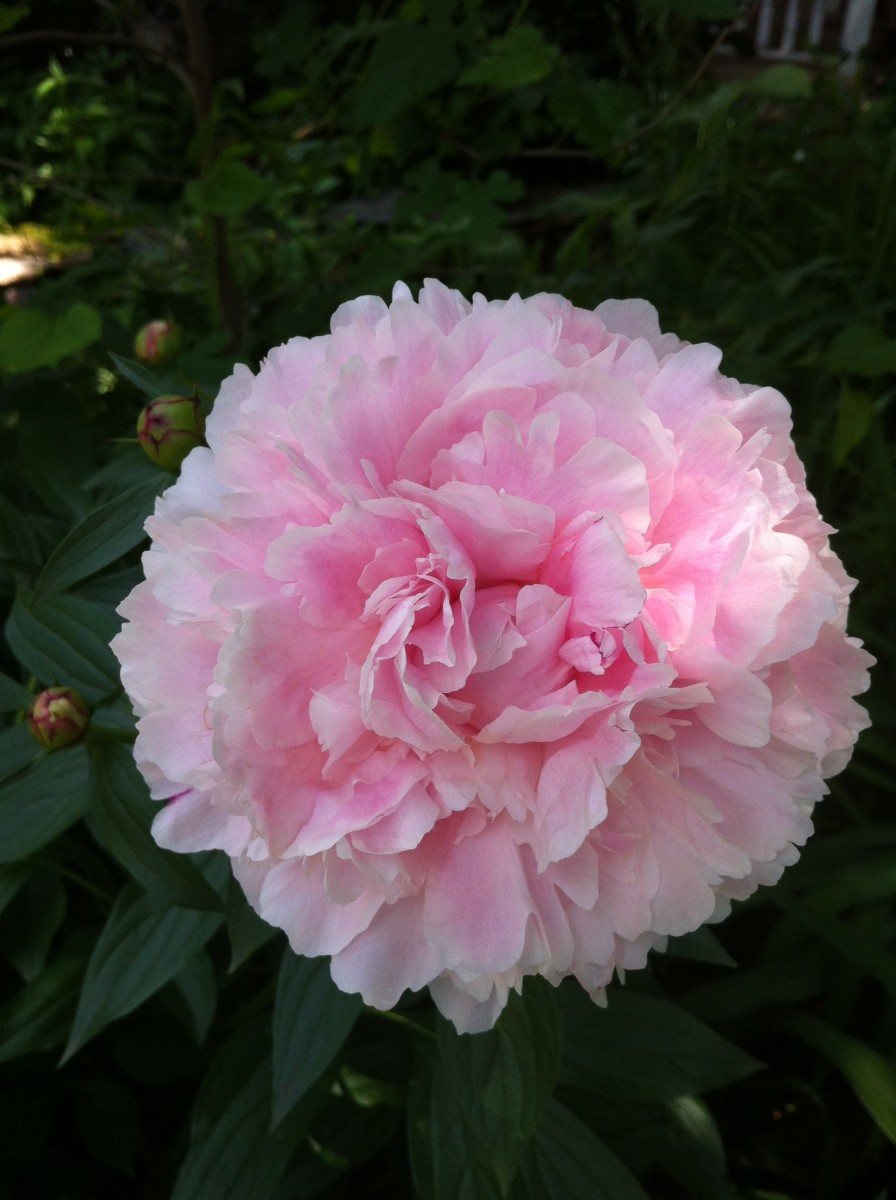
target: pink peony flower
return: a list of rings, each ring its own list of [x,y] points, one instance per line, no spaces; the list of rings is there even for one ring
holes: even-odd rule
[[[463,1032],[489,1028],[526,975],[573,976],[597,999],[615,971],[644,965],[648,950],[725,914],[731,900],[777,879],[811,831],[810,814],[868,720],[851,697],[866,688],[870,657],[844,631],[850,581],[830,545],[790,439],[790,409],[776,390],[744,386],[719,374],[720,351],[660,333],[654,308],[642,301],[608,301],[590,313],[552,295],[487,303],[428,281],[417,300],[399,283],[391,304],[366,296],[338,309],[329,336],[294,339],[271,352],[256,376],[242,366],[224,384],[207,427],[208,447],[194,450],[146,525],[154,543],[144,559],[146,578],[120,607],[128,622],[113,644],[140,721],[135,755],[156,799],[170,799],[153,824],[158,843],[181,852],[223,848],[252,904],[303,955],[331,955],[334,981],[378,1008],[392,1007],[405,989],[429,988],[438,1007]]]

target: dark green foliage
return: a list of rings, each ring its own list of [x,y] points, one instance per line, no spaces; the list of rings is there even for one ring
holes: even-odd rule
[[[740,6],[727,0],[388,1],[382,5],[292,0],[99,3],[25,0],[0,5],[0,233],[41,254],[45,275],[7,291],[0,312],[0,584],[5,634],[0,656],[0,1199],[271,1200],[411,1200],[750,1200],[876,1200],[896,1174],[896,879],[893,549],[896,544],[896,220],[896,78],[874,57],[850,83],[825,62],[768,66],[743,79],[720,72],[705,52]],[[195,394],[206,408],[231,367],[296,334],[320,334],[338,303],[430,276],[494,298],[549,289],[589,307],[610,296],[642,295],[657,305],[665,328],[724,347],[726,373],[785,391],[810,483],[857,589],[851,627],[880,659],[868,704],[875,722],[817,814],[817,833],[777,889],[761,891],[719,927],[680,939],[597,1008],[573,985],[530,980],[491,1033],[460,1039],[419,995],[384,1017],[335,990],[323,961],[298,959],[252,912],[220,854],[178,856],[157,848],[149,831],[155,807],[131,758],[134,725],[108,644],[120,625],[114,608],[138,579],[143,520],[168,481],[132,442],[146,397]],[[22,718],[34,694],[55,683],[77,686],[95,711],[85,742],[47,756],[29,736]],[[174,319],[184,335],[178,355],[158,370],[133,361],[134,331],[151,318]],[[192,50],[181,17],[194,19]]]

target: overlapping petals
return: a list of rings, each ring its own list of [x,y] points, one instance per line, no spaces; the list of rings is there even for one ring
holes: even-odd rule
[[[597,998],[616,970],[643,965],[650,948],[724,914],[730,901],[776,879],[811,831],[810,815],[828,776],[844,767],[866,715],[851,697],[865,689],[870,658],[844,630],[850,582],[831,549],[790,440],[789,406],[776,391],[746,387],[719,374],[720,352],[661,334],[653,308],[641,301],[609,301],[590,313],[554,296],[471,302],[431,280],[416,300],[399,284],[390,305],[368,296],[340,308],[326,337],[293,340],[271,352],[256,377],[241,366],[223,386],[207,427],[208,448],[195,449],[150,521],[144,580],[121,607],[127,623],[113,645],[139,719],[136,759],[162,809],[153,828],[158,842],[175,850],[225,849],[252,904],[305,955],[331,955],[334,980],[376,1007],[391,1007],[405,989],[425,988],[460,1031],[489,1028],[525,975],[574,976]]]

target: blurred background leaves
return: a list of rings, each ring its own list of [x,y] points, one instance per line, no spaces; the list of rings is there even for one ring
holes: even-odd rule
[[[896,515],[893,402],[896,388],[896,79],[886,4],[855,74],[839,74],[835,45],[793,62],[761,63],[751,56],[756,14],[730,0],[404,0],[260,0],[250,8],[236,0],[25,0],[0,5],[0,360],[0,586],[6,635],[0,651],[0,1048],[1,1197],[280,1200],[314,1197],[529,1198],[879,1200],[896,1173],[896,876],[893,552]],[[860,579],[851,624],[880,660],[868,702],[875,722],[817,814],[817,833],[776,890],[758,892],[721,926],[679,939],[597,1010],[575,986],[528,985],[491,1033],[459,1041],[422,996],[407,996],[394,1014],[374,1014],[336,991],[322,962],[299,959],[254,915],[216,855],[173,856],[157,848],[147,832],[154,808],[129,755],[133,724],[108,647],[118,602],[139,578],[140,523],[169,479],[132,442],[146,395],[184,392],[208,406],[235,359],[250,363],[287,337],[320,333],[341,301],[429,277],[492,297],[554,290],[589,308],[608,296],[642,295],[658,306],[664,328],[723,347],[727,374],[782,389],[793,405],[797,444],[847,570]],[[94,710],[86,742],[49,756],[29,738],[22,720],[31,695],[56,682],[78,686]],[[183,338],[166,364],[134,362],[133,335],[149,319],[174,320]]]

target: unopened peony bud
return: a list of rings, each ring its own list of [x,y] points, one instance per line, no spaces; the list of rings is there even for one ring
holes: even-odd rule
[[[204,444],[204,418],[199,402],[195,397],[168,395],[155,398],[145,408],[138,419],[137,432],[139,442],[150,459],[165,470],[176,471],[192,449]]]
[[[82,695],[74,688],[63,686],[49,687],[38,695],[27,717],[27,725],[33,737],[48,750],[58,750],[75,742],[81,737],[90,720],[90,711]]]
[[[142,327],[136,335],[134,343],[135,354],[140,361],[151,364],[161,364],[173,358],[180,346],[180,331],[174,323],[167,320],[154,320]]]

